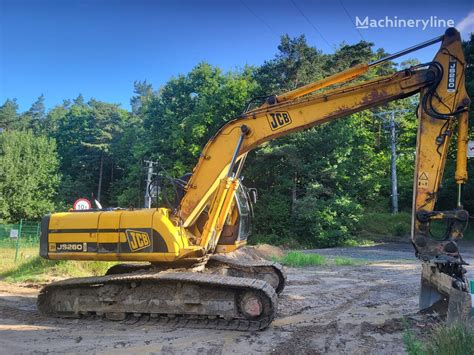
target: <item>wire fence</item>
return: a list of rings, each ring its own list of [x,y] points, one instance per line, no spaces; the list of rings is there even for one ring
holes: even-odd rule
[[[36,246],[39,244],[40,230],[40,222],[26,221],[22,220],[18,223],[8,224],[0,224],[0,248],[15,248],[15,262],[17,261],[19,252],[21,248]]]

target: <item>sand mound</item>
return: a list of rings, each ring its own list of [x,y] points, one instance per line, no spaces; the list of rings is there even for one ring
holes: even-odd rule
[[[254,246],[245,246],[234,251],[229,253],[223,254],[227,258],[233,259],[248,260],[255,260],[264,259],[273,261],[276,258],[281,258],[284,254],[284,250],[278,247],[265,244]]]
[[[251,246],[247,246],[243,249],[249,254],[253,254],[257,256],[265,259],[270,260],[277,258],[280,258],[284,256],[284,252],[282,248],[275,246],[274,246],[267,244],[259,244],[261,245]]]

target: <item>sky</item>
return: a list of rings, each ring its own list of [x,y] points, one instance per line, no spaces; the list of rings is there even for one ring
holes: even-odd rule
[[[333,53],[342,42],[354,44],[362,39],[375,43],[374,48],[383,47],[387,52],[392,53],[438,36],[445,31],[446,27],[408,28],[379,28],[356,29],[356,15],[360,20],[369,19],[434,19],[453,20],[460,28],[464,39],[474,30],[474,0],[400,0],[387,2],[382,0],[193,0],[0,0],[0,105],[8,98],[16,98],[21,112],[27,110],[40,94],[44,94],[46,107],[50,108],[82,93],[87,100],[91,98],[119,104],[126,109],[130,108],[129,101],[133,93],[133,81],[146,80],[157,89],[174,76],[188,73],[198,62],[205,61],[226,70],[235,70],[247,65],[260,65],[275,56],[281,35],[298,36],[304,33],[309,44],[327,53]],[[431,60],[437,49],[435,44],[406,58],[416,57],[423,62]]]

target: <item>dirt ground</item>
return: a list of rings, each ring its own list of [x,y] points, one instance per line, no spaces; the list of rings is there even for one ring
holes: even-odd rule
[[[256,332],[219,331],[212,330],[176,329],[150,323],[142,320],[136,323],[86,320],[60,320],[44,318],[37,313],[35,305],[38,288],[33,285],[18,286],[0,282],[0,353],[99,353],[220,354],[237,353],[316,354],[320,353],[381,354],[403,354],[402,338],[407,320],[412,325],[417,333],[424,333],[432,322],[430,316],[422,316],[417,313],[420,266],[414,257],[409,245],[393,243],[374,247],[343,248],[308,251],[333,256],[344,256],[369,260],[371,264],[352,266],[333,266],[298,268],[287,268],[288,284],[279,300],[279,312],[277,318],[267,330]],[[474,261],[474,246],[469,245],[464,255],[466,260]],[[470,267],[469,271],[474,277],[474,269]]]

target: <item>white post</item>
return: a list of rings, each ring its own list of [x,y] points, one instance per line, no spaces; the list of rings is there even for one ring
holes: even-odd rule
[[[146,184],[145,199],[145,208],[151,208],[151,200],[152,198],[150,194],[150,187],[152,179],[153,173],[153,162],[151,161],[146,161],[144,162],[148,163],[147,176]]]
[[[392,110],[390,118],[390,125],[391,147],[391,180],[392,202],[392,213],[397,215],[398,211],[398,198],[397,177],[397,171],[396,162],[397,158],[396,147],[396,131],[395,116],[395,112]]]

